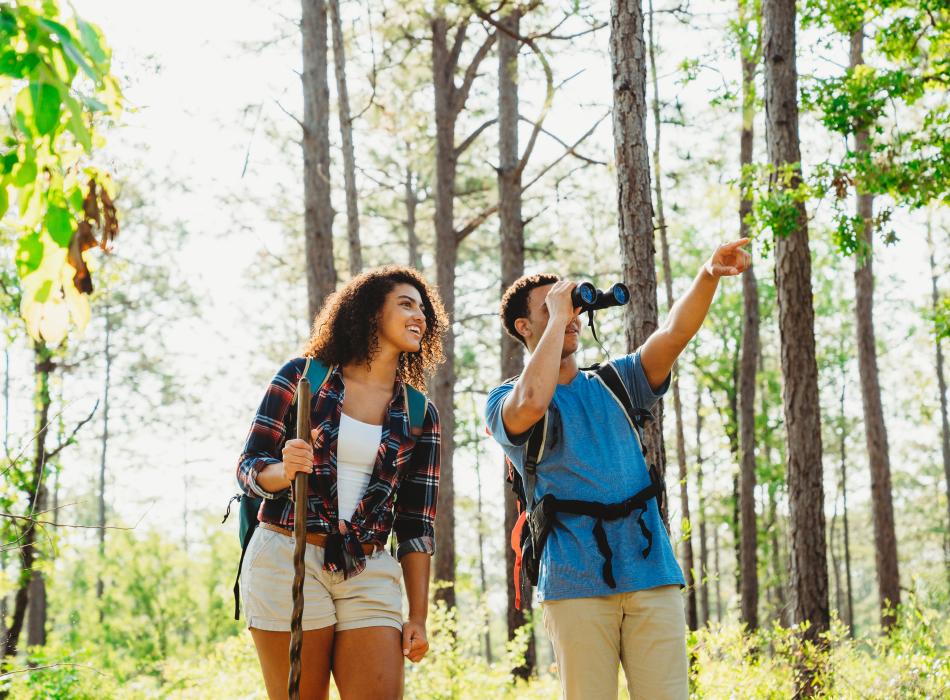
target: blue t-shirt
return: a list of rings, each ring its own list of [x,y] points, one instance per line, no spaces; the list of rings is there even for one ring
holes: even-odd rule
[[[569,384],[557,386],[549,408],[549,424],[543,455],[536,468],[535,502],[548,493],[564,498],[613,503],[625,500],[650,484],[649,472],[638,441],[623,410],[606,387],[591,373],[580,371]],[[603,523],[613,555],[612,568],[617,588],[610,588],[601,575],[604,561],[593,536],[594,519],[588,516],[560,513],[543,549],[538,587],[540,601],[608,595],[670,585],[686,585],[654,498],[650,499],[644,521],[653,536],[652,548],[645,559],[641,552],[648,544],[637,522],[637,511],[629,517]],[[491,390],[486,405],[487,427],[523,477],[525,435],[509,437],[502,421],[502,405],[514,386],[506,383]],[[649,386],[638,352],[612,361],[628,390],[634,407],[650,409],[669,387],[669,377],[656,393]]]

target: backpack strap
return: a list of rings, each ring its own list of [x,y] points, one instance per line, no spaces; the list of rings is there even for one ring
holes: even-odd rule
[[[421,435],[428,405],[428,398],[424,393],[406,383],[403,383],[403,388],[405,403],[409,420],[410,428],[413,435],[417,436]]]
[[[316,396],[318,392],[323,386],[329,377],[334,367],[326,365],[316,358],[307,357],[305,363],[302,376],[306,376],[311,386],[312,396]],[[296,391],[292,402],[296,403]]]
[[[524,477],[523,481],[525,501],[524,507],[526,511],[530,511],[534,504],[536,481],[536,466],[543,457],[549,422],[549,415],[546,411],[544,415],[531,429],[525,447]]]
[[[643,451],[643,433],[645,422],[653,419],[653,415],[648,411],[634,406],[627,388],[612,362],[608,362],[601,365],[596,365],[591,368],[595,377],[602,383],[622,409],[638,441],[641,451]]]

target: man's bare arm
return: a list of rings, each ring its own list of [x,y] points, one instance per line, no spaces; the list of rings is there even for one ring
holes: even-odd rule
[[[576,283],[562,280],[554,285],[545,298],[550,318],[541,337],[512,391],[505,399],[502,409],[502,418],[506,432],[511,437],[522,435],[543,417],[553,396],[557,384],[566,328],[575,315],[571,302],[571,293]]]
[[[748,237],[719,247],[701,269],[690,288],[673,306],[664,326],[652,334],[641,348],[641,362],[647,379],[652,389],[656,390],[664,383],[678,357],[701,327],[717,290],[720,277],[739,275],[751,266],[751,256],[741,248],[749,242]]]

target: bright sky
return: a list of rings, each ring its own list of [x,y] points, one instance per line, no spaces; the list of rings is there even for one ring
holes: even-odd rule
[[[125,127],[110,136],[111,167],[120,181],[124,172],[145,162],[162,172],[177,173],[194,189],[165,204],[185,220],[192,234],[179,262],[191,274],[208,310],[205,321],[169,329],[176,365],[185,376],[199,377],[198,370],[222,364],[222,371],[200,390],[229,405],[227,415],[244,416],[221,425],[203,415],[202,423],[217,428],[198,441],[178,435],[143,435],[144,461],[128,479],[114,474],[113,507],[132,521],[145,503],[153,501],[147,521],[175,529],[187,474],[190,508],[221,510],[233,490],[234,462],[262,387],[248,379],[242,368],[229,365],[230,358],[244,356],[259,340],[252,318],[245,317],[246,304],[261,306],[262,295],[274,296],[274,290],[255,289],[245,275],[268,233],[267,222],[251,223],[256,235],[231,231],[232,218],[221,210],[221,195],[270,185],[266,169],[250,169],[254,182],[241,178],[254,111],[245,116],[244,107],[263,105],[261,120],[289,120],[276,103],[294,112],[300,101],[296,46],[285,41],[286,50],[252,51],[241,43],[271,39],[290,23],[276,8],[296,16],[300,4],[235,0],[167,1],[162,3],[74,0],[78,13],[101,26],[113,50],[115,72],[126,81],[125,94],[135,109],[124,118]],[[610,81],[605,29],[596,38],[604,52],[576,57],[571,67],[554,65],[560,79],[582,68],[586,71],[560,93],[547,126],[567,138],[581,134],[610,101]],[[878,270],[897,276],[902,297],[919,304],[928,294],[929,277],[921,235],[907,235],[899,247],[882,255]],[[666,21],[664,64],[669,68],[711,38]],[[660,86],[663,93],[689,103],[706,105],[706,87],[719,79],[716,75],[682,89],[668,70]],[[475,489],[471,469],[457,470],[458,491],[469,494]],[[497,501],[501,494],[497,479],[486,479],[486,499]],[[599,130],[600,143],[609,144],[610,119]],[[561,150],[547,143],[538,148],[544,158]],[[251,144],[252,161],[264,128],[260,125]],[[733,130],[733,123],[710,126]],[[491,445],[494,465],[500,453]],[[723,12],[721,4],[713,5],[713,13]],[[919,233],[919,216],[911,226]]]

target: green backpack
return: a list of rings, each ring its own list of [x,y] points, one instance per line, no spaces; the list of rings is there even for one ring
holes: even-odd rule
[[[235,607],[235,619],[239,619],[239,578],[245,552],[253,534],[258,525],[258,515],[264,498],[262,498],[241,493],[231,499],[239,501],[239,540],[241,544],[241,556],[238,567],[238,575],[234,584]],[[410,430],[417,435],[421,433],[428,406],[428,399],[426,395],[410,385],[404,383],[405,400],[408,408]],[[310,382],[313,397],[317,395],[331,374],[333,367],[328,367],[316,358],[307,358],[303,373]]]

